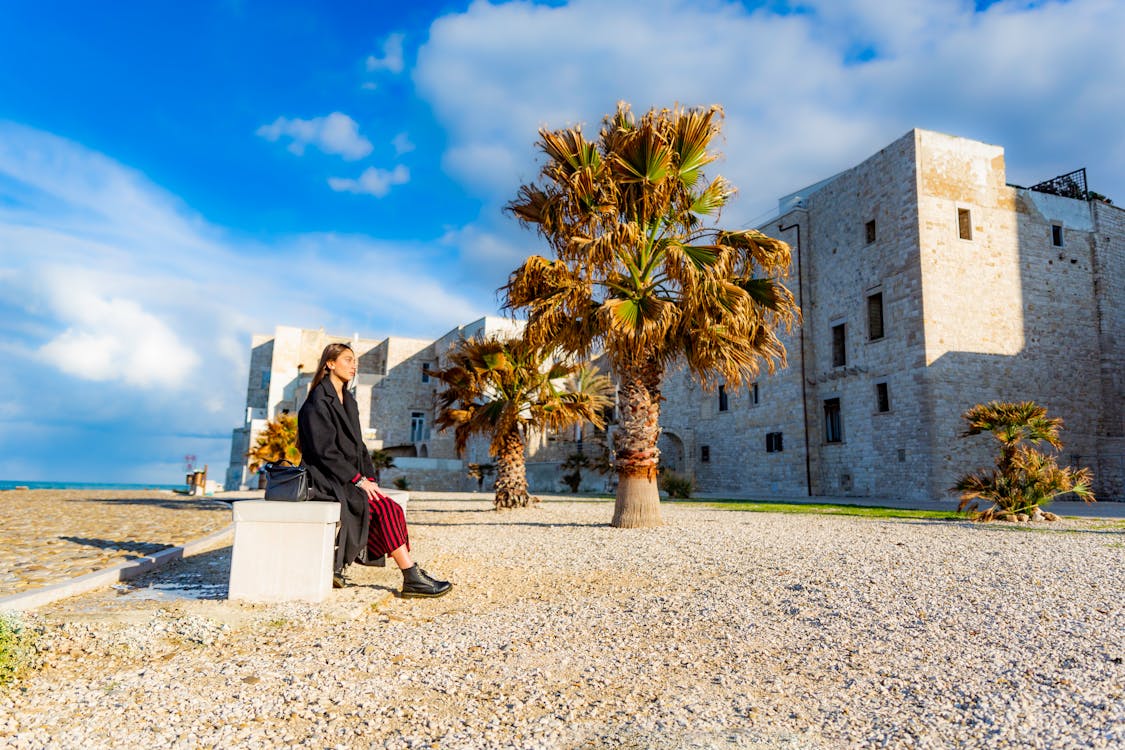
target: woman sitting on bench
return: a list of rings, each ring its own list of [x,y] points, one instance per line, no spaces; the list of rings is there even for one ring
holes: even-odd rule
[[[334,498],[341,504],[341,517],[335,553],[333,584],[335,588],[345,588],[344,568],[353,561],[369,564],[388,555],[395,560],[403,575],[402,597],[437,597],[448,593],[452,584],[431,577],[412,560],[403,509],[394,501],[382,494],[374,480],[375,470],[363,440],[356,401],[346,386],[356,375],[357,361],[354,351],[347,344],[333,343],[324,349],[307,399],[298,413],[298,444],[304,464],[308,467],[310,490],[315,495]]]

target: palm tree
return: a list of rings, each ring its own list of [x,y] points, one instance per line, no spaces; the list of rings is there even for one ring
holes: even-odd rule
[[[962,437],[990,432],[1000,444],[1000,451],[995,462],[996,468],[962,476],[952,489],[961,494],[960,511],[969,510],[977,520],[1013,519],[1016,514],[1034,515],[1038,509],[1059,495],[1072,492],[1086,502],[1096,502],[1091,488],[1092,474],[1089,468],[1058,467],[1055,457],[1034,447],[1044,442],[1058,450],[1063,447],[1059,435],[1063,423],[1061,419],[1047,417],[1047,409],[1032,402],[1011,403],[994,401],[972,407],[962,415],[969,425]],[[978,499],[991,503],[991,507],[976,513]]]
[[[382,470],[393,468],[395,467],[393,456],[385,451],[380,449],[373,449],[370,454],[375,472],[374,480],[376,484],[380,484]]]
[[[300,464],[301,454],[297,447],[297,419],[295,415],[281,414],[274,420],[267,422],[265,429],[257,436],[255,447],[246,455],[250,460],[248,468],[253,472],[257,472],[263,464],[287,460],[294,464]]]
[[[453,427],[456,447],[460,454],[473,434],[491,435],[491,451],[496,457],[497,470],[495,504],[497,509],[527,506],[533,501],[526,486],[525,445],[530,430],[560,430],[584,420],[602,426],[601,413],[609,400],[597,393],[567,390],[561,382],[579,368],[560,361],[548,361],[543,348],[531,346],[520,337],[492,337],[480,339],[462,340],[449,354],[449,367],[432,373],[446,385],[438,395],[437,425],[443,429]]]
[[[506,308],[527,313],[526,337],[534,347],[558,347],[565,355],[585,359],[600,349],[608,358],[618,384],[618,425],[614,441],[618,486],[613,525],[628,527],[661,524],[657,483],[660,383],[667,367],[680,360],[710,388],[721,378],[731,388],[753,381],[763,363],[770,373],[785,362],[785,350],[774,331],[799,321],[800,313],[790,292],[781,282],[790,267],[790,250],[786,244],[754,230],[724,230],[703,222],[715,218],[734,190],[721,176],[707,182],[702,169],[718,156],[708,148],[720,130],[722,108],[651,110],[637,121],[627,104],[620,103],[615,114],[605,119],[597,141],[587,140],[579,126],[558,131],[540,130],[539,145],[547,157],[538,182],[523,186],[508,208],[524,225],[533,225],[552,248],[555,260],[533,255],[514,271],[504,289]]]

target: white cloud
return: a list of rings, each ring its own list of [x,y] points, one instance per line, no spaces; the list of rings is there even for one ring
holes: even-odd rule
[[[288,137],[291,141],[287,149],[298,155],[302,155],[308,145],[313,145],[324,153],[338,155],[348,160],[356,160],[368,155],[373,149],[371,142],[361,135],[357,123],[348,115],[338,112],[334,112],[326,116],[308,119],[278,117],[272,124],[262,126],[255,132],[260,136],[272,142]]]
[[[328,183],[333,190],[340,192],[348,192],[360,194],[368,194],[378,197],[383,197],[389,193],[392,186],[406,184],[409,180],[409,171],[404,165],[396,165],[393,170],[385,170],[374,167],[369,167],[356,179],[332,177],[328,179]]]
[[[395,149],[397,155],[402,155],[414,151],[416,147],[414,143],[410,140],[409,135],[405,132],[401,132],[396,135],[392,141],[392,144]]]
[[[1125,47],[1116,40],[1125,24],[1125,4],[1108,0],[1027,3],[1015,0],[996,3],[980,14],[965,0],[889,4],[878,0],[815,0],[801,5],[805,12],[782,15],[728,1],[665,0],[646,4],[577,0],[556,8],[519,2],[493,4],[477,0],[464,12],[437,19],[419,52],[413,79],[449,134],[443,163],[448,173],[494,207],[514,196],[513,185],[535,178],[537,128],[583,123],[592,135],[619,98],[630,101],[639,112],[653,106],[723,104],[727,114],[723,160],[714,167],[741,189],[723,220],[735,224],[765,217],[778,197],[857,163],[914,127],[941,130],[1006,146],[1012,179],[1026,184],[1089,163],[1093,187],[1123,179],[1125,154],[1115,130],[1125,112],[1125,99],[1113,95],[1125,73]]]
[[[371,336],[436,336],[495,308],[488,296],[467,292],[452,282],[458,270],[437,260],[441,247],[381,241],[365,236],[303,235],[279,238],[268,246],[232,240],[139,173],[74,143],[28,128],[0,122],[0,351],[7,365],[0,369],[0,388],[5,404],[29,405],[30,412],[0,406],[0,453],[35,456],[2,475],[22,479],[118,480],[113,467],[156,465],[187,445],[210,462],[213,474],[221,476],[229,457],[231,429],[240,424],[243,412],[251,335],[290,325]],[[53,472],[59,454],[82,458],[67,462],[79,475],[64,478]],[[155,473],[137,481],[162,481]],[[34,413],[35,431],[24,423]]]
[[[85,380],[104,381],[115,379],[142,387],[178,388],[192,373],[200,360],[199,355],[183,342],[166,323],[133,300],[102,297],[88,287],[87,281],[79,274],[63,269],[50,269],[49,278],[53,308],[60,320],[69,324],[68,329],[39,348],[40,359],[66,373]]]
[[[366,61],[366,67],[368,72],[385,71],[396,74],[401,73],[404,68],[403,47],[404,35],[400,33],[388,35],[382,44],[382,56],[370,55]]]

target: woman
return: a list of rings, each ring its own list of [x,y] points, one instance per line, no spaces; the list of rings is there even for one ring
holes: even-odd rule
[[[375,473],[370,456],[363,442],[356,400],[345,387],[356,375],[358,359],[347,344],[333,343],[324,349],[307,399],[298,413],[298,445],[308,470],[311,494],[337,499],[341,507],[341,522],[338,530],[333,579],[334,588],[347,586],[343,573],[345,567],[366,552],[366,560],[380,559],[389,554],[403,573],[402,597],[437,597],[448,593],[452,584],[432,578],[410,558],[408,534],[402,509],[395,501],[382,495],[373,479]]]

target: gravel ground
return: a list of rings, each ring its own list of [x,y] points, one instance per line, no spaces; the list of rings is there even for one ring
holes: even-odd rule
[[[624,531],[606,527],[613,506],[598,502],[554,503],[498,515],[481,502],[411,502],[409,517],[417,555],[428,570],[456,582],[452,595],[433,601],[393,597],[401,578],[395,569],[353,568],[357,586],[337,592],[325,604],[246,605],[223,600],[229,549],[208,553],[120,589],[58,603],[28,618],[41,634],[40,668],[0,694],[0,740],[9,747],[589,748],[747,748],[958,747],[1105,748],[1125,746],[1125,523],[1069,520],[1043,527],[734,512],[667,505],[662,529]],[[177,584],[205,598],[165,598]]]

